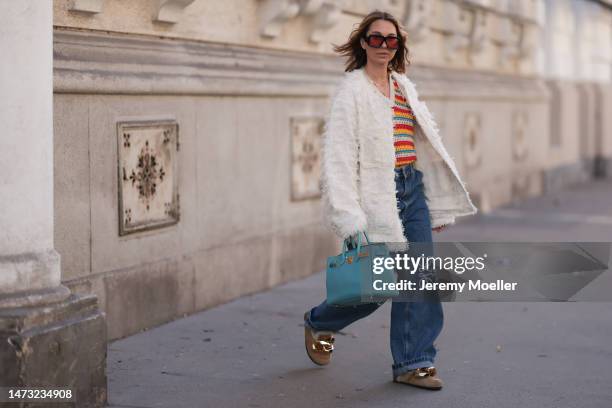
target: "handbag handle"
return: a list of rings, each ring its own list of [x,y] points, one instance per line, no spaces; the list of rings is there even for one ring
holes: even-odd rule
[[[359,253],[361,249],[362,240],[361,239],[361,234],[362,232],[365,237],[366,241],[366,244],[369,244],[370,242],[366,232],[364,231],[360,231],[357,235],[357,253]],[[347,245],[348,238],[344,240],[342,254],[343,252],[343,259],[346,260],[348,252],[348,243]]]

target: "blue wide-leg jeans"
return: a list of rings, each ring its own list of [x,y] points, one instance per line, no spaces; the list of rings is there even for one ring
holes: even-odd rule
[[[413,302],[392,299],[390,334],[390,346],[393,359],[392,369],[394,378],[410,370],[434,365],[436,353],[434,342],[442,330],[443,322],[443,308],[437,296],[434,300]],[[432,228],[422,179],[423,173],[411,164],[395,169],[396,193],[399,215],[403,225],[406,238],[409,242],[432,242]],[[355,321],[367,316],[373,312],[384,303],[371,303],[352,306],[333,306],[324,301],[309,311],[305,323],[315,330],[338,332]]]

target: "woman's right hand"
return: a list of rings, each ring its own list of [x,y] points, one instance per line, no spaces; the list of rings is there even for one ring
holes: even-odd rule
[[[347,246],[348,250],[352,250],[357,248],[357,240],[358,234],[354,234],[345,239],[347,240]]]

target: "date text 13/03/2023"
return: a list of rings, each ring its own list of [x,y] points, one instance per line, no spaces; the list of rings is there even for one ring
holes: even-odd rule
[[[467,282],[432,282],[422,279],[418,285],[417,282],[406,280],[401,280],[397,282],[384,282],[381,280],[374,280],[373,287],[376,290],[397,290],[420,291],[431,291],[435,290],[444,291],[452,291],[463,292],[465,289],[477,291],[515,291],[518,284],[517,282],[509,282],[499,279],[494,282],[488,282],[480,280],[470,280]]]

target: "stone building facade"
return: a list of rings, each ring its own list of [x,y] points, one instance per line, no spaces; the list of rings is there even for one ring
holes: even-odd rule
[[[182,315],[319,270],[334,241],[320,224],[318,193],[318,144],[329,93],[343,70],[342,61],[333,55],[331,44],[340,44],[365,14],[376,7],[390,11],[405,24],[413,65],[408,69],[438,120],[444,139],[464,175],[481,212],[511,201],[604,173],[612,153],[611,124],[603,113],[612,109],[610,86],[612,12],[601,3],[586,1],[499,0],[327,1],[163,1],[54,1],[55,243],[63,259],[62,279],[76,290],[96,293],[107,316],[111,340]],[[138,139],[169,131],[176,149],[168,149],[159,165],[168,173],[148,199],[154,210],[139,202],[137,164]],[[125,126],[136,126],[132,149],[121,145]]]
[[[112,340],[323,269],[326,257],[338,249],[336,238],[321,223],[319,192],[320,137],[331,91],[343,72],[343,61],[332,53],[332,44],[341,44],[364,15],[376,8],[393,13],[405,25],[412,62],[408,72],[439,123],[444,141],[465,178],[475,202],[483,214],[504,203],[612,173],[612,1],[563,0],[228,0],[220,2],[201,0],[26,0],[0,3],[0,46],[4,56],[2,84],[6,93],[0,114],[7,129],[0,152],[2,175],[0,226],[0,310],[5,334],[17,341],[22,334],[13,322],[29,321],[34,332],[52,321],[65,331],[57,337],[38,337],[91,358],[90,371],[104,372],[101,337]],[[0,350],[3,361],[34,367],[14,346]],[[70,349],[77,330],[90,349]],[[55,317],[19,320],[19,316],[38,315],[43,308]],[[92,381],[100,388],[93,405],[104,399],[102,378]],[[67,370],[66,379],[78,372]]]

